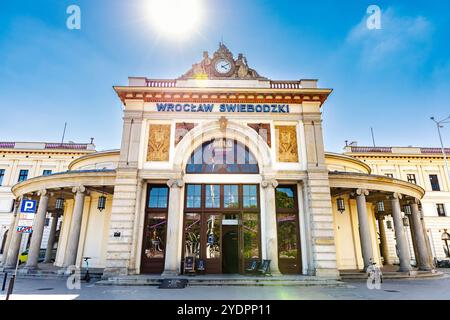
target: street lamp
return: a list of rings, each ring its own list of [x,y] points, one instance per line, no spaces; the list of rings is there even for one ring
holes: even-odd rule
[[[338,211],[342,214],[345,210],[345,203],[343,198],[341,197],[340,197],[336,199]]]
[[[436,117],[434,117],[429,118],[436,123],[437,128],[441,146],[442,153],[444,158],[446,174],[450,182],[450,172],[446,154],[445,149],[443,142],[442,137],[440,130],[440,129],[444,127],[443,124],[446,123],[450,123],[450,116],[448,116],[448,117],[439,121],[434,118]]]

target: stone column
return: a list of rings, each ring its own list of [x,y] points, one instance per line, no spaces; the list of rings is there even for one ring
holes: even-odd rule
[[[75,265],[77,256],[80,235],[82,220],[85,198],[86,193],[86,189],[84,186],[74,187],[72,191],[75,193],[75,200],[72,217],[69,236],[68,237],[68,243],[66,249],[63,266],[67,268],[70,266]]]
[[[5,245],[3,252],[3,256],[1,264],[1,265],[5,266],[6,262],[11,241],[11,240],[16,232],[16,224],[18,217],[18,209],[20,204],[20,200],[16,199],[14,201],[13,217],[9,226],[7,237]]]
[[[373,253],[372,242],[370,234],[370,227],[368,217],[366,201],[366,196],[370,193],[366,190],[362,189],[358,189],[356,192],[357,210],[358,215],[359,231],[360,238],[361,244],[361,248],[364,266],[364,272],[370,266],[373,260]]]
[[[57,228],[58,220],[59,216],[57,212],[52,215],[52,219],[50,231],[47,244],[47,248],[46,250],[44,263],[51,263],[52,256],[54,243],[55,241]]]
[[[261,184],[265,191],[265,239],[266,243],[267,259],[271,261],[270,266],[270,270],[272,275],[276,275],[281,274],[279,270],[278,261],[278,250],[277,231],[276,208],[275,188],[278,186],[278,182],[275,180],[265,180]]]
[[[423,211],[424,210],[420,211],[420,215],[423,232],[423,234],[424,234],[427,247],[429,256],[428,257],[428,261],[430,265],[434,268],[435,268],[434,257],[431,245],[429,236],[426,228],[425,223],[423,212]]]
[[[377,218],[379,229],[380,235],[381,253],[384,260],[384,265],[389,265],[390,263],[388,245],[387,239],[385,226],[384,222],[385,218],[383,215],[378,215]]]
[[[426,242],[425,235],[423,231],[421,219],[417,200],[410,205],[412,214],[411,219],[413,220],[414,236],[416,241],[417,247],[417,251],[419,259],[418,267],[420,270],[430,271],[432,268],[429,262],[429,254]]]
[[[165,263],[163,276],[173,276],[179,274],[181,262],[178,253],[180,252],[179,248],[181,244],[179,236],[180,234],[180,229],[183,219],[181,212],[181,201],[182,197],[181,190],[185,183],[181,180],[171,179],[167,183],[170,189],[169,198],[168,214],[165,255]]]
[[[7,268],[15,268],[17,261],[20,248],[20,246],[22,238],[22,233],[18,233],[17,230],[20,218],[20,214],[18,212],[18,208],[20,205],[20,201],[19,201],[16,206],[15,211],[15,219],[13,228],[11,230],[11,238],[8,249],[6,258],[4,263],[4,267]]]
[[[33,226],[33,232],[30,245],[29,250],[26,266],[27,269],[36,269],[38,265],[38,261],[40,253],[40,249],[42,240],[45,223],[46,216],[48,205],[49,196],[48,191],[44,189],[39,192],[38,194],[40,197],[38,209],[34,219]]]
[[[410,255],[409,251],[408,244],[404,230],[403,222],[401,214],[400,202],[399,201],[402,197],[399,193],[394,193],[391,199],[392,210],[392,214],[394,225],[397,246],[399,254],[400,264],[399,272],[408,272],[412,270],[410,263]]]

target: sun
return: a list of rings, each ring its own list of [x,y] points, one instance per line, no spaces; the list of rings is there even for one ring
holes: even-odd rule
[[[179,39],[186,38],[192,34],[198,26],[201,20],[203,11],[202,0],[149,0],[147,8],[149,14],[149,18],[152,25],[158,33],[168,36],[175,37]]]

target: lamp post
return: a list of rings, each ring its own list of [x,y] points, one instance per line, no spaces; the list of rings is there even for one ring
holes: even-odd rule
[[[443,142],[442,137],[440,130],[440,129],[444,127],[443,124],[446,123],[450,123],[450,116],[448,116],[448,117],[439,121],[434,118],[436,117],[431,117],[430,119],[434,122],[436,123],[437,128],[441,146],[442,153],[444,158],[446,174],[447,174],[448,181],[450,182],[450,172],[446,154],[445,149]]]

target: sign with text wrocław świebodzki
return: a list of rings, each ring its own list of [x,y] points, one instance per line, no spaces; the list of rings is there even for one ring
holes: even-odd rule
[[[35,200],[22,200],[20,211],[19,222],[17,228],[17,232],[20,233],[31,233],[32,231],[33,222],[36,212],[37,205],[37,201]]]

